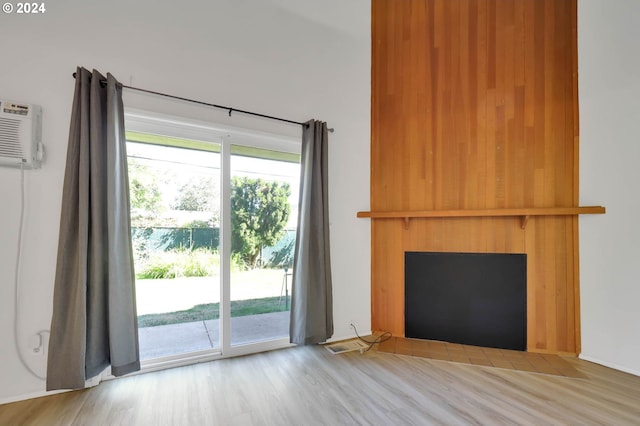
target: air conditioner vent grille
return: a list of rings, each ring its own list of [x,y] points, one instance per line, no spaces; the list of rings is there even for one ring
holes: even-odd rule
[[[0,156],[3,156],[15,158],[24,158],[24,154],[20,137],[20,131],[21,121],[19,120],[11,119],[0,117]]]
[[[44,153],[44,148],[41,141],[42,135],[42,108],[37,105],[8,101],[0,99],[0,167],[18,167],[26,169],[40,168]]]

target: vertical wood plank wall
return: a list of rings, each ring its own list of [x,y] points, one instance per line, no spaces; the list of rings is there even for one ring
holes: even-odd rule
[[[372,0],[372,90],[371,207],[372,211],[578,206],[578,164],[576,0]],[[372,220],[372,329],[389,331],[404,336],[404,251],[527,253],[528,263],[528,351],[576,354],[580,352],[577,217],[533,217],[523,231],[518,218],[474,218],[412,219],[407,230],[401,219]]]

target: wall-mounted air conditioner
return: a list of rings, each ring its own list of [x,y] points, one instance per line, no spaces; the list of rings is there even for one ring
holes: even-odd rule
[[[0,100],[0,166],[6,166],[30,168],[36,168],[40,167],[43,155],[42,134],[42,111],[40,106]]]

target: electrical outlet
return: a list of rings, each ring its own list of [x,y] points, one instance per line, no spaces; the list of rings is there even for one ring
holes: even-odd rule
[[[28,351],[34,356],[46,356],[46,352],[48,345],[50,332],[47,330],[42,330],[37,333],[31,336],[28,341]]]
[[[44,347],[43,338],[42,334],[38,333],[30,337],[29,342],[29,346],[30,352],[34,355],[38,356],[42,356],[44,353]]]

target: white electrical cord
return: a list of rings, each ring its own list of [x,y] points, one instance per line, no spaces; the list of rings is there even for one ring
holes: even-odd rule
[[[22,365],[34,376],[42,380],[46,380],[46,378],[40,375],[30,367],[24,358],[18,338],[19,298],[19,274],[21,263],[22,237],[23,230],[25,203],[24,163],[21,163],[21,181],[20,190],[21,194],[20,215],[18,234],[17,254],[15,266],[14,285],[14,342],[19,359]],[[43,337],[43,333],[48,333],[48,330],[42,330],[37,333],[40,336],[41,346],[40,350],[44,350],[43,346],[45,341]]]

